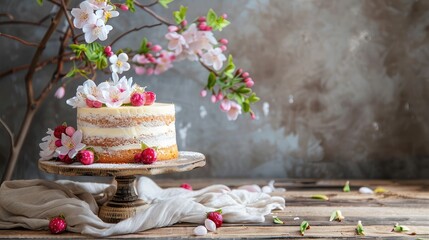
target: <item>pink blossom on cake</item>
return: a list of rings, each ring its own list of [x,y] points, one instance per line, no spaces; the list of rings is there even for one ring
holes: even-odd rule
[[[54,132],[52,129],[48,129],[48,131],[46,132],[48,135],[42,138],[42,143],[39,144],[41,150],[39,154],[42,160],[48,160],[58,156],[58,154],[55,150],[57,149],[56,142],[59,139],[54,136]]]
[[[71,159],[75,157],[77,153],[85,147],[85,144],[81,143],[82,139],[82,131],[78,130],[74,132],[74,134],[70,137],[63,133],[61,137],[61,140],[62,146],[56,149],[56,152],[60,155],[68,155]]]

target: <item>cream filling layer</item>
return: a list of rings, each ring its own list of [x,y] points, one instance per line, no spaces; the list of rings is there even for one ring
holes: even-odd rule
[[[131,127],[115,128],[107,128],[91,127],[87,127],[79,126],[78,129],[80,129],[85,137],[92,137],[111,138],[115,137],[122,138],[131,138],[135,136],[147,135],[154,136],[158,135],[171,133],[171,135],[175,136],[175,126],[174,122],[169,125],[157,126],[153,127],[149,127],[142,125],[135,126]]]
[[[102,153],[106,153],[119,151],[126,150],[137,149],[141,149],[141,144],[128,144],[126,145],[114,146],[110,147],[90,146],[91,147],[97,152]],[[164,148],[176,145],[176,139],[174,138],[171,138],[160,141],[148,141],[144,143],[150,147],[153,147]]]
[[[82,107],[77,109],[77,117],[80,118],[99,118],[99,117],[108,119],[113,117],[117,118],[138,117],[156,116],[175,115],[175,109],[174,104],[158,103],[154,103],[153,105],[147,106],[141,106],[137,107],[131,106],[123,106],[116,108],[110,108],[106,107],[98,108],[92,108]]]

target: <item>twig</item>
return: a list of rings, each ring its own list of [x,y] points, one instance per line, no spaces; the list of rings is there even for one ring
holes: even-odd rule
[[[61,7],[65,15],[69,25],[71,32],[72,37],[75,44],[78,42],[75,40],[74,27],[72,23],[72,21],[69,15],[68,16],[68,12],[66,8],[67,5],[66,4],[64,1],[65,0],[61,0]]]
[[[11,144],[13,147],[14,141],[14,136],[12,132],[5,122],[0,118],[0,122],[6,130],[8,132],[10,139]]]
[[[79,34],[74,37],[73,38],[73,42],[76,42],[78,38],[84,35],[84,33],[80,33],[82,34]]]
[[[147,7],[151,7],[159,3],[159,0],[157,0],[152,3],[144,6]]]
[[[50,2],[55,5],[60,6],[62,5],[58,2],[54,0],[47,0]]]
[[[141,8],[141,9],[149,14],[155,18],[159,21],[168,26],[173,25],[174,25],[167,20],[157,14],[152,10],[146,6],[140,3],[136,0],[134,0],[134,4]]]
[[[132,32],[142,30],[140,29],[147,28],[151,28],[162,25],[162,23],[156,23],[158,24],[149,25],[145,25],[138,27],[137,27],[126,32],[125,32],[112,41],[113,42],[109,45],[112,46],[119,40],[123,37]]]
[[[11,20],[14,20],[14,18],[12,14],[8,13],[0,13],[0,16],[5,16]]]
[[[30,64],[26,64],[16,67],[15,67],[0,73],[0,78],[2,78],[6,76],[14,73],[20,71],[24,70],[29,68]],[[48,59],[37,64],[35,71],[39,71],[40,70],[45,66],[49,64],[56,63],[57,61],[57,57],[53,57],[53,58]],[[74,53],[70,52],[66,52],[68,53],[64,53],[63,57],[67,57],[63,59],[63,60],[67,62],[73,60],[73,58],[66,58]]]
[[[30,42],[29,42],[18,37],[14,36],[8,34],[0,33],[0,37],[2,36],[19,42],[25,45],[34,47],[38,47],[38,44]]]

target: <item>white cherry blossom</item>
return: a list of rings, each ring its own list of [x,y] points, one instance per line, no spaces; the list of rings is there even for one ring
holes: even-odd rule
[[[74,108],[79,107],[85,107],[86,105],[86,96],[84,92],[84,89],[82,85],[79,85],[76,92],[76,96],[67,100],[66,103]]]
[[[219,70],[221,69],[223,65],[223,61],[227,60],[226,59],[225,55],[223,54],[221,49],[220,48],[217,48],[209,50],[201,56],[201,61],[205,64],[209,66],[213,66],[214,70]]]
[[[112,5],[108,5],[104,8],[96,11],[95,14],[98,19],[102,19],[106,22],[111,18],[119,16],[119,12],[118,11],[114,11],[114,9]]]
[[[71,137],[63,133],[62,132],[61,140],[62,146],[56,149],[56,152],[60,155],[67,155],[71,158],[74,158],[80,150],[82,150],[85,146],[85,144],[81,143],[82,139],[82,131],[78,130],[73,133],[72,137]]]
[[[71,12],[71,13],[74,18],[73,23],[75,27],[79,29],[83,27],[84,25],[89,24],[95,24],[97,19],[97,17],[94,13],[94,12],[93,8],[91,4],[85,1],[80,4],[80,8],[73,8]]]
[[[54,131],[52,129],[48,129],[47,133],[48,135],[43,138],[42,139],[42,143],[39,144],[41,150],[39,154],[42,160],[48,160],[58,156],[58,153],[56,153],[57,145],[56,147],[55,143],[57,139],[54,135]]]
[[[89,79],[83,83],[83,87],[82,91],[86,98],[92,101],[100,100],[101,94],[94,81],[93,81]]]
[[[102,41],[106,40],[107,38],[108,33],[113,29],[111,25],[105,25],[105,24],[104,20],[100,19],[98,19],[95,24],[87,24],[83,26],[83,31],[85,34],[85,40],[87,43],[91,43],[98,39]]]
[[[122,74],[123,71],[127,71],[129,70],[131,66],[130,65],[127,61],[128,61],[128,56],[126,53],[122,53],[118,55],[120,56],[114,55],[112,55],[109,59],[110,63],[112,64],[110,67],[110,68],[112,72]]]
[[[115,108],[119,107],[124,103],[129,102],[130,98],[130,92],[126,91],[122,91],[118,88],[120,87],[110,85],[107,89],[102,90],[103,98],[103,100],[107,107],[110,107]]]
[[[94,10],[103,9],[111,5],[107,5],[107,0],[87,0],[92,6]]]

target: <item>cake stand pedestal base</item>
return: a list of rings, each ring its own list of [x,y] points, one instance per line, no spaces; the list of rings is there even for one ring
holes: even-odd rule
[[[39,160],[39,169],[46,172],[69,176],[114,176],[117,183],[117,189],[115,195],[106,203],[100,207],[99,216],[104,222],[111,223],[115,223],[133,216],[139,211],[143,211],[150,205],[139,199],[136,190],[136,175],[152,175],[169,173],[190,171],[196,168],[204,166],[206,162],[203,153],[180,151],[177,159],[166,161],[158,161],[151,165],[135,164],[103,164],[97,163],[90,165],[83,165],[79,163],[67,164],[58,161],[46,160]]]
[[[147,205],[143,200],[139,199],[135,189],[136,176],[116,176],[115,179],[117,183],[117,189],[115,194],[111,200],[106,203],[100,208],[99,213],[99,217],[105,222],[112,223],[116,223],[124,219],[134,216],[137,212],[146,209]]]

